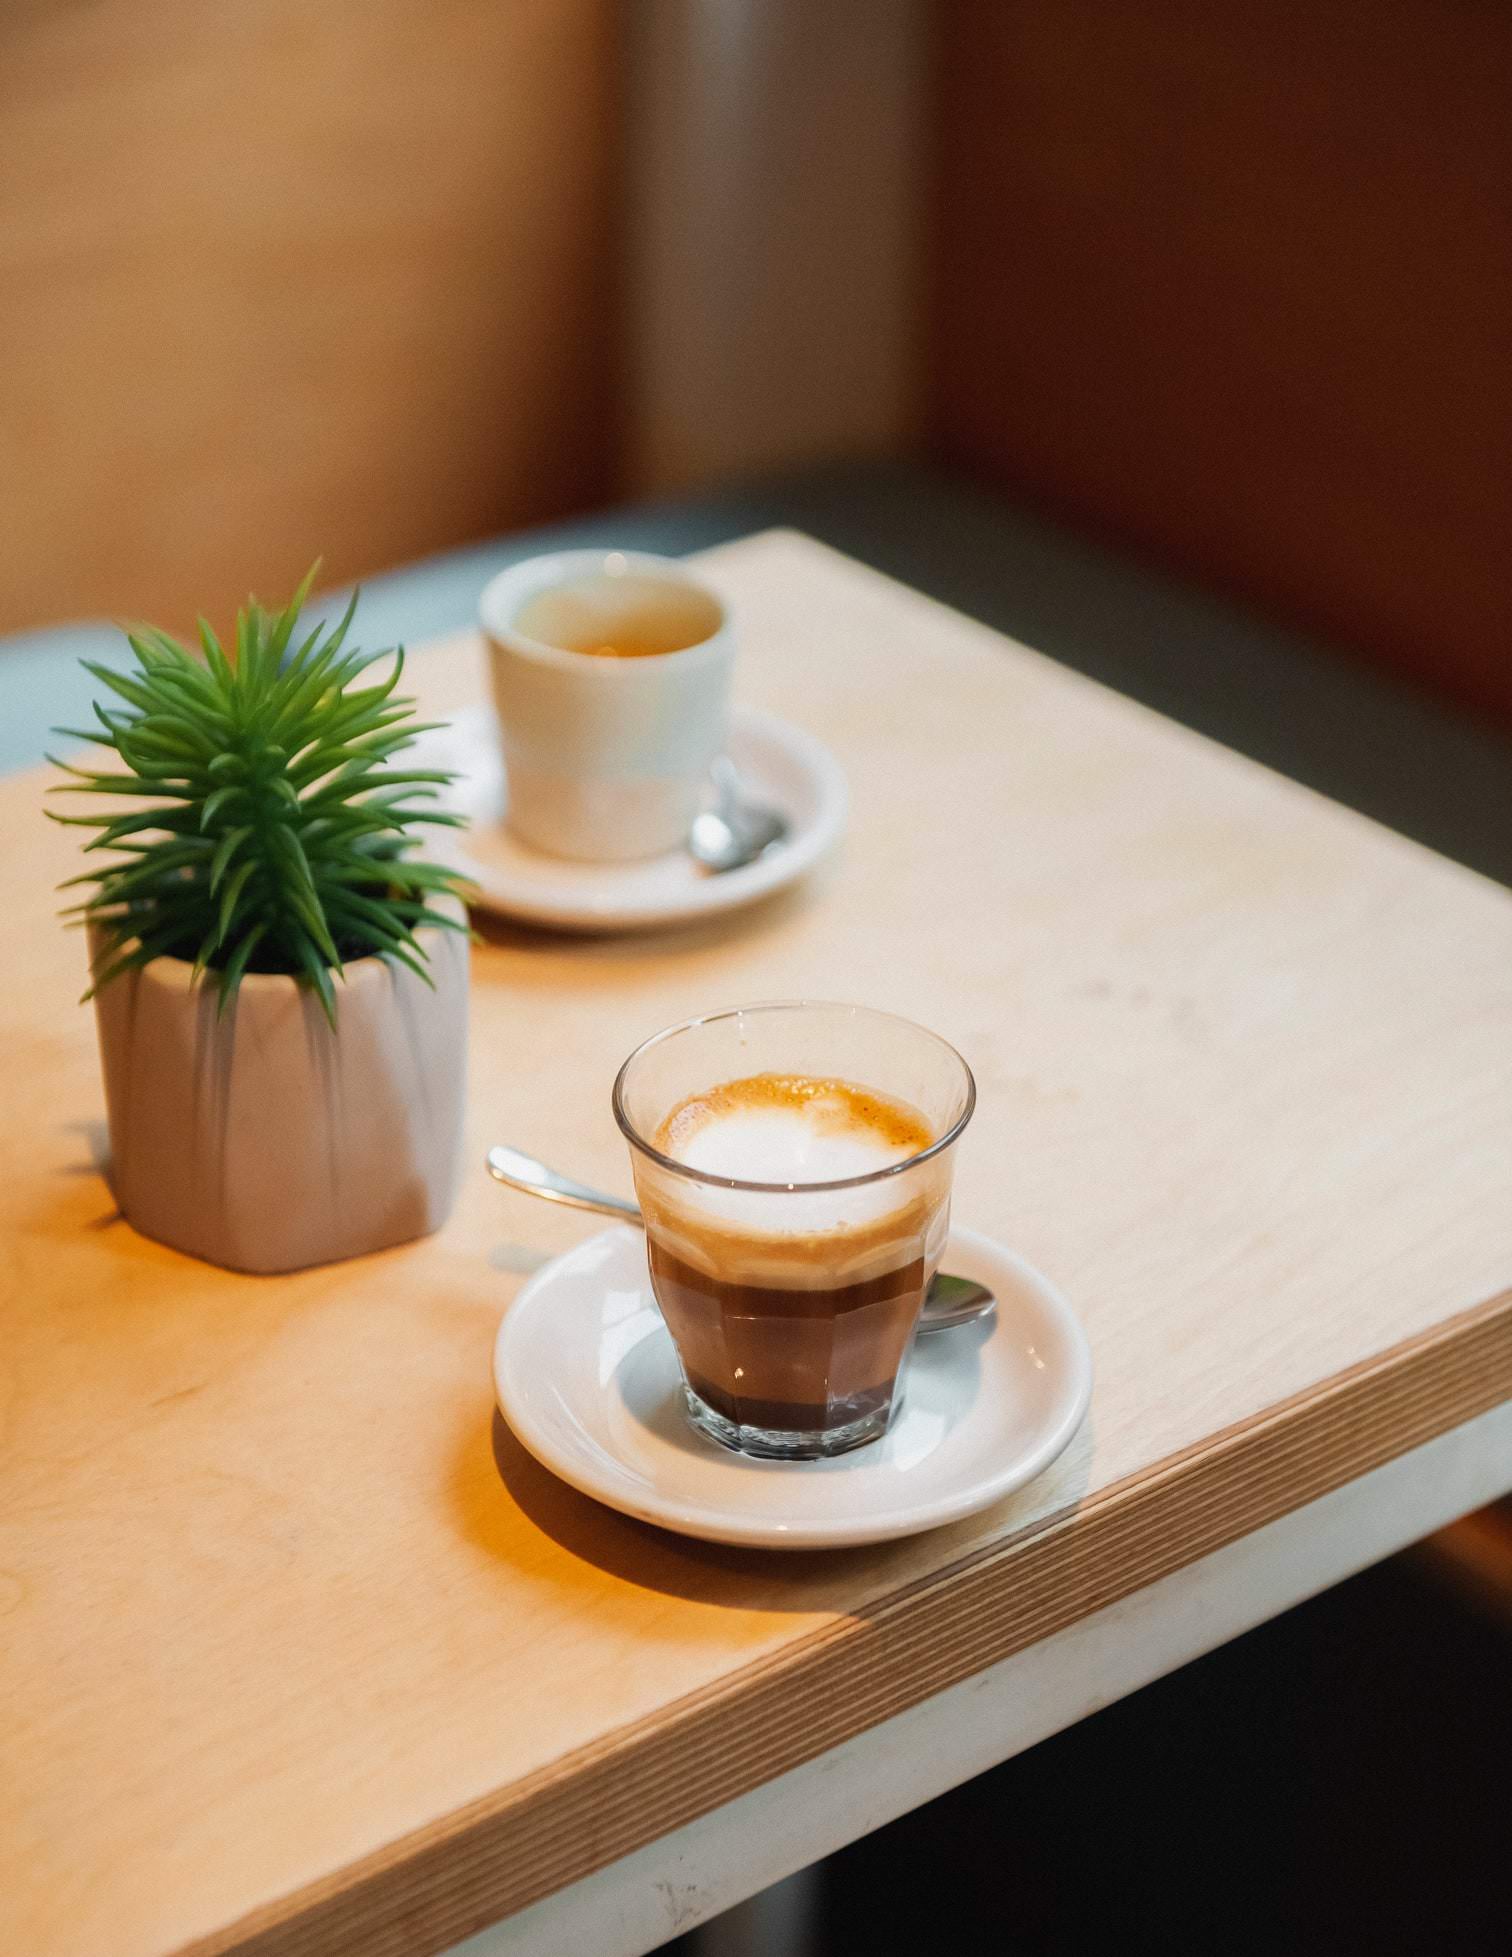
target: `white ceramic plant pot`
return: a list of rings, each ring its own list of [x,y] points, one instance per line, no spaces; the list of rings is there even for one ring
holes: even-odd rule
[[[352,962],[336,985],[338,1027],[331,1029],[313,992],[286,976],[248,973],[233,1004],[218,1018],[216,985],[191,983],[191,965],[164,957],[107,984],[96,998],[117,1204],[142,1234],[225,1267],[256,1273],[282,1272],[381,1249],[427,1234],[445,1222],[456,1191],[464,1106],[469,948],[465,934],[433,928],[423,932],[434,990],[403,966],[372,956]]]

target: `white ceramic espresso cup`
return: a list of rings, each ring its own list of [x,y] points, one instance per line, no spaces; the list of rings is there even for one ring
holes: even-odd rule
[[[663,853],[684,844],[703,797],[710,768],[724,746],[734,640],[723,601],[675,560],[635,552],[578,550],[545,555],[510,567],[488,583],[479,602],[507,773],[507,824],[523,842],[545,852],[577,860],[630,861]],[[591,650],[595,645],[651,646],[659,649],[614,657]]]

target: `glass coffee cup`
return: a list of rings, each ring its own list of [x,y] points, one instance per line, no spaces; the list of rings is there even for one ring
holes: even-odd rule
[[[922,1304],[947,1240],[954,1151],[974,1109],[975,1089],[969,1067],[946,1041],[901,1017],[855,1006],[794,1002],[738,1008],[687,1021],[649,1039],[623,1064],[612,1095],[616,1118],[629,1143],[637,1194],[645,1225],[653,1289],[678,1355],[686,1413],[697,1430],[740,1453],[795,1461],[847,1452],[884,1434],[897,1408]]]

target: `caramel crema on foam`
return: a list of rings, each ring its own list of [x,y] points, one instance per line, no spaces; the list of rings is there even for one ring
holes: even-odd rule
[[[688,1097],[667,1116],[656,1133],[655,1144],[665,1154],[703,1173],[765,1183],[806,1183],[838,1181],[888,1167],[928,1148],[936,1136],[925,1116],[907,1104],[845,1080],[795,1075],[763,1074],[727,1082]]]
[[[817,1262],[849,1269],[897,1252],[902,1241],[919,1232],[939,1200],[927,1164],[917,1177],[886,1178],[859,1186],[826,1188],[906,1161],[930,1147],[937,1133],[919,1109],[843,1078],[764,1074],[733,1080],[687,1097],[664,1118],[652,1139],[658,1151],[704,1175],[793,1187],[748,1192],[663,1176],[650,1209],[653,1227],[676,1239],[683,1254],[719,1270],[750,1255],[796,1268]]]

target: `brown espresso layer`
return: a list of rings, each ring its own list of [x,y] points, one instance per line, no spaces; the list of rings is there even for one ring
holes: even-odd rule
[[[723,1281],[675,1257],[651,1236],[648,1240],[652,1281],[691,1389],[718,1414],[738,1424],[783,1431],[828,1431],[886,1407],[915,1323],[927,1280],[922,1255],[863,1281],[826,1288],[788,1288]]]
[[[944,1237],[946,1173],[942,1165],[927,1163],[894,1180],[884,1177],[848,1190],[727,1191],[665,1175],[641,1190],[654,1288],[692,1390],[719,1415],[740,1425],[787,1432],[828,1432],[887,1407]],[[880,1162],[903,1161],[929,1148],[935,1132],[918,1110],[849,1081],[770,1073],[724,1083],[680,1102],[656,1131],[656,1146],[677,1160],[706,1126],[763,1110],[802,1111],[812,1133],[865,1137]]]

